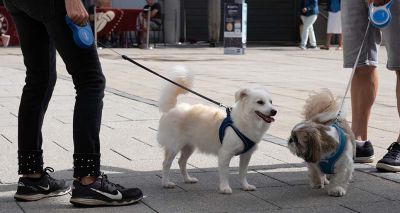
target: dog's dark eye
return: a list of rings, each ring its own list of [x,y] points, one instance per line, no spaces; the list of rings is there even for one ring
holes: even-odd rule
[[[272,100],[268,101],[271,103],[269,104],[272,104]]]
[[[256,104],[263,105],[266,103],[264,101],[260,100],[256,102],[258,103]]]
[[[297,135],[294,133],[292,133],[290,138],[291,142],[293,142],[297,143],[298,141]]]

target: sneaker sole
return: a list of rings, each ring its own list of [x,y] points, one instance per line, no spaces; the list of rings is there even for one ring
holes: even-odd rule
[[[377,163],[376,168],[382,170],[394,172],[400,172],[400,166],[394,166],[387,164],[381,163]]]
[[[140,198],[132,200],[128,200],[114,201],[111,202],[102,200],[95,199],[81,198],[71,198],[70,201],[72,204],[79,207],[80,206],[118,206],[128,205],[136,203],[144,198],[142,197],[140,197]]]
[[[368,157],[356,157],[354,161],[356,163],[372,163],[374,160],[374,156],[370,156]]]
[[[69,189],[63,190],[55,191],[48,194],[38,194],[26,195],[16,194],[14,195],[14,199],[18,201],[36,201],[45,198],[51,197],[62,196],[67,194],[71,191],[71,187],[67,188]]]

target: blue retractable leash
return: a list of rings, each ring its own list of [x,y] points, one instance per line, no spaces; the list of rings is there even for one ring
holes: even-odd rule
[[[379,6],[375,6],[372,2],[369,6],[369,18],[374,26],[378,28],[382,28],[388,25],[391,19],[391,14],[390,9],[393,2],[393,0],[388,1],[385,5]]]
[[[92,46],[94,42],[94,37],[89,23],[84,24],[86,25],[80,26],[76,24],[75,24],[69,16],[66,16],[65,19],[66,22],[68,26],[69,26],[73,33],[73,38],[76,44],[81,48],[88,48]]]

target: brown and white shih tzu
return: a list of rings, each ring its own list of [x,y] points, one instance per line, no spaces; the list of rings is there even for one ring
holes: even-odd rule
[[[346,194],[347,187],[351,179],[354,168],[353,163],[353,157],[355,149],[354,136],[347,121],[343,115],[338,115],[340,108],[339,104],[332,94],[327,88],[319,92],[315,92],[309,96],[303,110],[304,120],[294,126],[288,141],[288,148],[294,154],[304,159],[307,163],[311,187],[316,188],[323,188],[326,184],[328,194],[332,196],[342,196]],[[325,176],[330,174],[329,181]]]

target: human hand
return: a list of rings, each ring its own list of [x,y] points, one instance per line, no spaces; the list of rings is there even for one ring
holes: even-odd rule
[[[369,4],[372,3],[374,3],[375,6],[381,6],[389,2],[391,0],[368,0]]]
[[[75,24],[82,25],[83,25],[88,21],[89,17],[89,16],[84,6],[81,1],[82,0],[65,0],[65,3],[67,14]]]
[[[302,11],[304,13],[308,12],[307,11],[307,8],[303,8]]]

